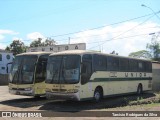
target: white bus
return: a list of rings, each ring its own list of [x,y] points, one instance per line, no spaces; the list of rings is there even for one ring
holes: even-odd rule
[[[144,91],[152,90],[152,65],[150,61],[139,59],[125,57],[114,55],[99,53],[95,52],[83,51],[79,51],[72,51],[60,52],[55,54],[51,54],[48,59],[47,67],[46,88],[46,97],[49,99],[55,98],[62,99],[71,99],[79,101],[89,99],[94,99],[95,101],[99,101],[104,97],[132,93],[136,93],[140,94]]]
[[[45,94],[45,85],[46,69],[48,57],[51,53],[47,52],[30,52],[26,53],[23,53],[16,56],[11,68],[11,72],[9,75],[9,91],[11,94],[22,95],[27,95],[31,96],[38,97]]]

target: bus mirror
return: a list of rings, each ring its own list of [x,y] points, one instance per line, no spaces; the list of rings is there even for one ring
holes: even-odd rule
[[[6,71],[7,73],[11,72],[9,70],[9,65],[12,65],[14,63],[12,62],[8,63],[7,62]]]

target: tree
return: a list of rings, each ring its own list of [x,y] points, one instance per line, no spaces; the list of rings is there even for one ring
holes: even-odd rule
[[[26,47],[23,42],[22,42],[19,40],[15,40],[8,46],[7,46],[5,50],[12,52],[13,52],[13,55],[16,55],[22,53],[26,51]]]
[[[148,59],[152,58],[151,53],[150,55],[149,51],[144,50],[140,50],[140,51],[130,53],[129,56],[131,57],[140,58],[144,58]]]
[[[43,44],[45,45],[43,46],[51,46],[56,44],[56,43],[53,39],[49,39],[47,38]]]
[[[34,47],[43,46],[51,46],[56,44],[56,42],[52,39],[48,39],[48,38],[43,42],[42,43],[42,38],[38,38],[38,40],[33,41],[30,45],[30,47]]]
[[[34,47],[43,46],[42,39],[43,38],[38,38],[38,40],[33,41],[30,45],[30,47]]]
[[[154,33],[153,37],[152,35],[151,43],[149,43],[146,45],[146,49],[148,50],[142,50],[135,52],[130,53],[129,56],[131,57],[142,58],[151,59],[156,61],[160,61],[160,43],[158,42],[158,38],[160,34],[160,32],[157,34]]]
[[[160,45],[158,41],[158,38],[160,33],[157,35],[154,34],[151,41],[151,44],[148,43],[146,47],[148,50],[149,48],[150,53],[152,56],[152,60],[159,61],[160,61]]]

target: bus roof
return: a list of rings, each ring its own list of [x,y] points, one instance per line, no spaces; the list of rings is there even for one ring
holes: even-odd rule
[[[82,50],[67,50],[69,51],[64,51],[52,54],[49,56],[60,55],[73,54],[80,54],[78,55],[87,54],[95,54],[100,55],[111,56],[115,57],[124,58],[133,59],[146,61],[150,61],[151,60],[137,58],[122,56],[116,55],[104,53],[101,53],[96,51]]]
[[[25,52],[27,53],[22,53],[15,56],[28,55],[37,55],[50,54],[54,52]]]

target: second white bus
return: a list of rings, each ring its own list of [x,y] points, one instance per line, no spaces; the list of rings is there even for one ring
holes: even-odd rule
[[[152,65],[150,61],[145,60],[119,56],[115,55],[105,54],[96,52],[82,51],[72,51],[60,52],[55,54],[51,54],[49,57],[47,66],[46,89],[46,94],[47,98],[51,98],[72,99],[79,101],[89,99],[94,99],[95,101],[99,101],[104,97],[132,93],[136,93],[140,94],[144,91],[152,90]]]

